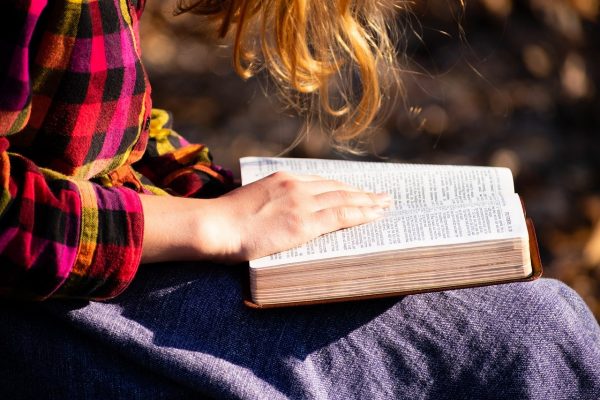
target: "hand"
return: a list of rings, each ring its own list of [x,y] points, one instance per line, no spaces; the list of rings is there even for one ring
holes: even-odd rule
[[[340,182],[329,180],[316,176],[295,175],[284,172],[278,172],[265,178],[235,190],[219,198],[213,200],[211,216],[206,219],[201,235],[197,240],[203,240],[204,254],[213,254],[210,258],[227,262],[235,262],[255,259],[297,246],[325,233],[372,221],[382,216],[385,208],[391,206],[392,200],[389,195],[368,193]]]

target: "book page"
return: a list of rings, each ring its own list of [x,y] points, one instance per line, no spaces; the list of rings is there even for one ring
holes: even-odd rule
[[[302,159],[247,158],[241,160],[242,178],[244,184],[248,183],[279,170],[305,174],[317,174],[328,178],[340,180],[366,190],[390,193],[395,199],[395,205],[378,221],[324,235],[302,246],[250,262],[251,268],[257,268],[341,257],[412,248],[527,237],[527,230],[520,198],[515,194],[511,172],[503,168],[447,166],[355,162]]]
[[[388,193],[395,199],[395,209],[420,209],[426,207],[463,204],[498,199],[499,194],[515,193],[511,170],[505,168],[408,164],[373,162],[359,162],[336,160],[268,158],[247,157],[240,160],[243,184],[250,183],[278,171],[286,171],[299,174],[319,175],[329,179],[338,180],[367,191]]]
[[[516,238],[524,238],[528,235],[520,198],[515,194],[505,196],[502,202],[493,202],[456,206],[449,206],[419,210],[388,211],[381,220],[327,234],[298,247],[250,262],[251,268],[256,268],[325,259],[420,247],[448,245]]]

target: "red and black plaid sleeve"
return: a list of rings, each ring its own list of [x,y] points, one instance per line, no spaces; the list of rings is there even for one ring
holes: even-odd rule
[[[148,144],[143,157],[133,166],[146,178],[150,180],[151,184],[144,186],[151,191],[164,190],[173,195],[185,197],[192,197],[211,198],[219,196],[233,189],[234,185],[233,176],[231,172],[214,163],[208,147],[202,144],[191,144],[184,138],[171,129],[171,114],[164,110],[152,109]]]
[[[109,298],[121,292],[133,278],[140,260],[143,228],[143,215],[138,193],[125,186],[105,187],[97,183],[101,177],[140,158],[147,142],[143,127],[149,118],[149,90],[139,55],[137,32],[137,17],[140,10],[133,4],[120,0],[72,2],[37,0],[7,0],[0,15],[0,161],[0,294],[34,298],[54,296]]]
[[[100,299],[113,297],[122,291],[133,278],[141,257],[143,229],[143,213],[138,192],[187,196],[214,197],[232,188],[231,173],[215,165],[206,146],[190,144],[170,129],[168,113],[158,110],[151,113],[150,88],[141,60],[138,32],[138,22],[145,0],[86,0],[82,1],[6,0],[0,14],[0,295],[46,298],[50,296],[82,297]]]

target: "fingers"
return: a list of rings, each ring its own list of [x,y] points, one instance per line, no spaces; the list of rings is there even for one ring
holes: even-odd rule
[[[317,181],[303,182],[300,184],[306,187],[305,188],[306,192],[312,195],[316,196],[324,193],[331,192],[341,191],[352,192],[364,192],[364,190],[350,185],[343,182],[332,180],[324,180],[322,179]]]
[[[325,179],[321,176],[317,175],[299,175],[289,172],[284,172],[282,173],[287,174],[292,177],[298,180],[308,182],[321,181]]]
[[[310,206],[305,201],[304,206],[308,206],[313,212],[319,212],[327,217],[320,225],[327,231],[334,230],[370,221],[380,216],[381,210],[392,205],[393,200],[389,194],[368,192],[339,181],[327,179],[313,175],[297,175],[287,172],[278,172],[272,175],[287,191],[294,191],[298,190],[311,197]]]
[[[322,234],[366,223],[383,217],[385,212],[383,207],[376,206],[374,207],[366,207],[340,207],[324,209],[319,211],[314,214],[315,217],[316,229]]]
[[[360,191],[336,190],[322,193],[315,196],[315,207],[317,211],[329,208],[344,207],[383,207],[381,208],[389,207],[392,203],[392,198],[388,194],[382,193],[372,193]]]
[[[297,183],[307,193],[312,194],[316,194],[329,191],[339,190],[360,191],[361,189],[340,181],[329,179],[316,175],[302,175],[284,171],[277,171],[266,178],[278,181],[281,184],[292,183],[290,182]]]
[[[313,175],[297,174],[292,172],[286,171],[277,171],[268,176],[268,178],[279,179],[284,180],[288,179],[292,179],[300,181],[315,181],[324,180],[323,176]]]

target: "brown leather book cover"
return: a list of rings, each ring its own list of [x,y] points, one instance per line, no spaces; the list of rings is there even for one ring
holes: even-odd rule
[[[434,288],[429,288],[421,290],[417,290],[394,292],[379,294],[345,297],[312,301],[307,301],[261,305],[256,303],[251,299],[249,285],[248,281],[246,284],[246,292],[244,301],[245,305],[251,308],[260,309],[276,308],[298,306],[303,306],[317,304],[342,302],[401,296],[429,292],[435,292],[447,290],[487,286],[499,284],[518,282],[530,281],[541,278],[543,271],[537,239],[533,223],[530,218],[526,218],[526,222],[529,236],[529,242],[532,270],[532,274],[526,278],[497,281],[493,281],[482,283],[451,286],[442,286]]]

